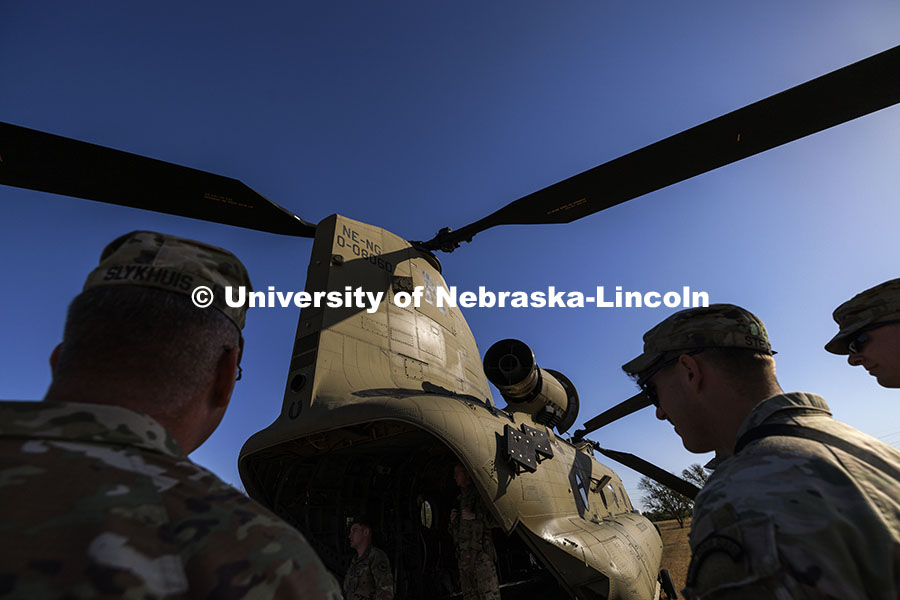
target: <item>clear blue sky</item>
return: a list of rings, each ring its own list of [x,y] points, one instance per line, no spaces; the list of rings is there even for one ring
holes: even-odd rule
[[[0,11],[0,119],[234,177],[314,223],[335,212],[386,228],[409,239],[429,238],[442,226],[462,227],[512,200],[637,148],[900,43],[900,2],[891,1],[697,2],[499,1],[488,2],[274,2],[251,8],[249,2],[4,2]],[[900,392],[880,389],[866,373],[821,349],[834,331],[832,308],[862,289],[897,276],[900,108],[894,107],[567,225],[508,227],[486,231],[454,254],[442,256],[446,280],[462,289],[534,290],[547,288],[592,291],[597,284],[640,291],[694,288],[708,291],[712,301],[743,304],[767,322],[784,389],[822,393],[838,418],[897,445],[900,440]],[[150,229],[192,237],[229,248],[245,261],[257,289],[302,290],[312,242],[1,186],[0,251],[2,262],[0,398],[40,399],[49,383],[48,354],[60,338],[65,309],[108,241],[132,229]],[[619,366],[641,351],[641,334],[670,313],[670,309],[556,309],[470,309],[465,311],[482,353],[496,340],[515,336],[532,345],[540,365],[564,372],[579,389],[583,405],[579,423],[635,392]],[[224,424],[193,458],[235,484],[241,443],[278,414],[299,309],[251,310],[243,374]],[[708,458],[688,455],[670,427],[645,410],[594,434],[604,446],[634,452],[675,472]],[[616,466],[636,502],[638,476]]]

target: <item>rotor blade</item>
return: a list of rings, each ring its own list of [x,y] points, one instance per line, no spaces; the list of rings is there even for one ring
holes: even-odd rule
[[[519,199],[478,221],[455,231],[443,231],[426,245],[432,249],[453,249],[479,232],[497,225],[567,223],[703,173],[895,104],[900,102],[900,45],[893,48],[669,137]]]
[[[275,233],[313,238],[316,227],[265,198],[238,180],[80,141],[0,122],[0,183],[7,185],[172,214]]]
[[[583,436],[615,421],[631,414],[652,404],[649,399],[643,392],[639,392],[626,400],[610,408],[586,422],[583,429],[577,430],[574,435],[575,440],[581,440]]]
[[[602,448],[594,442],[593,447],[602,454],[624,465],[693,500],[695,499],[700,490],[697,486],[674,475],[651,463],[632,454]]]

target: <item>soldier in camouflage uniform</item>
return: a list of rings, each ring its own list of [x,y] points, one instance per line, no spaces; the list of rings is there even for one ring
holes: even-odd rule
[[[862,292],[838,307],[833,313],[833,317],[839,328],[839,332],[826,344],[825,349],[835,354],[848,356],[849,365],[862,366],[885,388],[900,388],[900,279],[893,279]]]
[[[357,552],[350,564],[344,580],[344,591],[346,600],[393,600],[394,596],[393,587],[393,579],[389,560],[385,552],[373,546],[372,541],[373,533],[370,521],[364,517],[355,517],[350,528],[348,537],[351,547]]]
[[[457,507],[451,511],[449,528],[455,544],[457,553],[460,579],[460,585],[464,600],[499,600],[500,596],[496,567],[496,554],[490,530],[494,525],[490,515],[481,502],[468,473],[462,465],[457,464],[454,468],[454,479],[461,492],[457,499]]]
[[[734,305],[719,304],[676,312],[644,335],[644,352],[622,368],[634,377],[656,407],[657,418],[670,420],[688,450],[699,453],[715,450],[722,460],[696,498],[690,538],[692,557],[684,592],[686,598],[853,598],[894,599],[900,597],[900,452],[846,424],[834,420],[823,398],[808,393],[783,393],[777,382],[771,348],[763,322],[747,311]]]
[[[0,596],[15,598],[300,598],[330,600],[341,597],[336,583],[302,536],[283,521],[186,457],[214,431],[227,407],[239,368],[245,310],[226,307],[222,295],[224,286],[250,285],[244,266],[228,251],[196,242],[150,232],[132,232],[110,243],[69,310],[63,341],[50,358],[54,376],[44,402],[1,402],[0,412]],[[216,293],[215,309],[199,309],[188,296],[200,284]]]

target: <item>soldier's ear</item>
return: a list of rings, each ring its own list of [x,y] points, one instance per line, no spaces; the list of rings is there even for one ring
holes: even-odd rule
[[[240,351],[237,347],[231,347],[225,349],[221,356],[216,370],[213,388],[213,402],[215,406],[224,409],[228,404],[234,389],[235,381],[238,370]]]
[[[695,392],[699,391],[703,377],[703,372],[701,364],[696,360],[693,355],[683,354],[679,357],[678,361],[688,386]]]
[[[62,343],[59,343],[54,349],[51,353],[49,358],[49,362],[51,369],[51,373],[55,373],[58,360],[61,349]]]

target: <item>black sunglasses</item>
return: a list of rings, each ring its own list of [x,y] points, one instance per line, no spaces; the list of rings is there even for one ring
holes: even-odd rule
[[[861,352],[863,347],[870,339],[868,331],[892,324],[900,323],[900,319],[892,319],[894,320],[889,320],[872,323],[862,328],[848,344],[848,348],[851,354],[855,354]]]
[[[651,380],[655,375],[664,369],[676,363],[679,359],[681,355],[697,355],[705,349],[698,349],[696,350],[681,352],[676,356],[668,360],[661,362],[637,380],[637,384],[650,401],[653,406],[659,408],[659,401],[655,386],[652,385]]]

